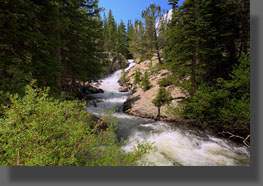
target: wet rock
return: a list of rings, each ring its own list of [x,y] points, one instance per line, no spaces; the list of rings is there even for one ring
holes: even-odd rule
[[[128,92],[129,90],[129,88],[127,87],[122,87],[118,90],[121,92]]]
[[[94,87],[90,85],[89,85],[85,87],[87,93],[95,94],[99,93],[103,93],[104,91],[102,89]]]
[[[91,85],[97,88],[102,84],[99,82],[95,82],[97,83],[94,83]]]

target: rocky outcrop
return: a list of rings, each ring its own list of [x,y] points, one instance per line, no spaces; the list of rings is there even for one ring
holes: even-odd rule
[[[160,87],[158,81],[163,78],[167,76],[172,73],[165,69],[157,72],[158,59],[155,57],[153,57],[152,60],[147,60],[138,64],[135,64],[128,72],[129,84],[133,84],[132,83],[134,79],[135,70],[138,68],[143,75],[145,71],[149,71],[149,79],[152,85],[152,87],[150,90],[144,91],[137,85],[135,87],[131,87],[131,91],[132,95],[128,97],[123,107],[123,111],[128,114],[141,117],[155,119],[159,110],[153,105],[152,101],[156,96]],[[174,107],[178,106],[179,102],[187,95],[182,88],[172,85],[166,87],[166,90],[170,92],[173,98],[181,98],[179,99],[174,99],[170,105]],[[171,114],[168,106],[162,106],[161,109],[161,116],[160,120],[169,121],[173,121],[181,119]]]

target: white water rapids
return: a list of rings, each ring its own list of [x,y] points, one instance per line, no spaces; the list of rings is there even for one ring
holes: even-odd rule
[[[153,163],[158,166],[246,166],[250,165],[250,153],[248,148],[242,145],[236,144],[228,140],[216,137],[212,134],[207,132],[202,132],[195,129],[191,129],[177,126],[173,123],[161,122],[157,122],[153,120],[136,117],[128,115],[122,112],[122,105],[130,94],[131,93],[122,93],[118,91],[120,87],[117,81],[119,80],[121,74],[121,70],[118,70],[107,78],[103,79],[100,88],[104,90],[104,93],[94,94],[97,99],[101,101],[95,106],[89,105],[86,110],[93,113],[98,116],[102,116],[110,110],[117,110],[112,116],[116,117],[118,124],[117,137],[125,142],[123,149],[128,152],[139,143],[145,141],[153,143],[156,149],[148,154],[144,159],[145,160]],[[126,71],[134,65],[133,60],[129,60],[130,64]]]

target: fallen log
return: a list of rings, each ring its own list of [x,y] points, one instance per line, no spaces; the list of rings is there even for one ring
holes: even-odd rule
[[[221,135],[226,136],[226,134],[230,136],[227,137],[231,139],[233,138],[237,138],[242,140],[243,144],[249,148],[250,148],[250,143],[249,145],[248,139],[250,139],[250,135],[249,135],[245,138],[241,136],[233,134],[229,132],[224,131],[220,133]]]

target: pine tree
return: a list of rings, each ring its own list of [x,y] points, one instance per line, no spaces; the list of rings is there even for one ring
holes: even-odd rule
[[[161,89],[160,87],[157,95],[152,101],[152,102],[154,105],[155,106],[158,108],[158,113],[156,118],[160,118],[160,111],[161,107],[165,105],[170,103],[172,99],[171,94],[168,92],[167,92],[165,88],[161,87]]]
[[[197,62],[198,44],[198,39],[199,39],[196,27],[197,23],[197,12],[195,4],[195,0],[189,0],[184,2],[184,4],[178,11],[174,12],[171,25],[168,31],[168,40],[169,42],[167,48],[166,46],[166,51],[168,51],[167,61],[170,61],[173,65],[174,71],[177,71],[183,79],[188,75],[192,76],[191,77],[191,94],[194,95],[196,87],[196,66]]]
[[[63,85],[67,84],[71,79],[74,85],[75,78],[83,81],[90,77],[94,77],[101,69],[98,61],[102,59],[101,48],[102,23],[98,15],[99,9],[96,0],[88,1],[63,1],[57,0],[36,2],[34,1],[21,1],[11,2],[5,1],[1,4],[0,30],[1,28],[1,65],[1,71],[0,75],[1,81],[0,86],[5,92],[18,93],[22,94],[25,85],[29,83],[32,79],[36,79],[38,87],[49,86],[54,92],[58,87],[61,92]]]
[[[158,38],[158,31],[156,27],[157,22],[160,20],[161,20],[162,12],[161,7],[154,4],[151,4],[146,10],[142,12],[142,18],[146,19],[145,20],[145,26],[147,42],[147,47],[151,48],[150,49],[151,54],[156,51],[158,58],[160,64],[162,63],[160,51],[161,50],[160,45]]]
[[[152,86],[149,80],[148,74],[149,73],[145,72],[143,77],[142,77],[140,85],[143,90],[145,91],[149,90]]]
[[[121,21],[118,27],[117,32],[117,40],[116,44],[117,52],[123,55],[127,58],[128,56],[128,48],[127,50],[128,46],[127,45],[128,39],[125,26],[123,22],[124,21]]]
[[[107,50],[111,52],[116,51],[116,47],[115,42],[116,44],[117,27],[115,20],[112,14],[112,10],[109,10],[108,17],[108,24],[107,22],[108,28],[108,46]]]
[[[133,83],[134,86],[138,84],[139,82],[140,84],[141,78],[141,74],[140,70],[136,69]]]

